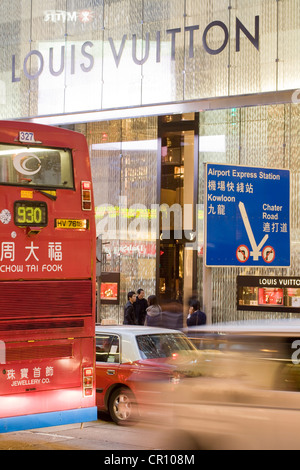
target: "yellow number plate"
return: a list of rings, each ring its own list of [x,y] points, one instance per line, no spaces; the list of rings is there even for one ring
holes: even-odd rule
[[[89,228],[88,225],[88,220],[84,219],[78,220],[80,219],[74,220],[76,219],[56,219],[55,222],[55,228],[64,229],[86,230]]]

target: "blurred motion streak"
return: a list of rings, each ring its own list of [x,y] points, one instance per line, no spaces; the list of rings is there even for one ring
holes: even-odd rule
[[[299,353],[300,321],[285,321],[230,324],[217,325],[189,330],[189,335],[197,346],[199,355],[193,376],[182,379],[172,394],[172,401],[169,405],[171,427],[163,432],[162,448],[175,450],[295,450],[300,448],[300,378]]]
[[[157,421],[167,423],[171,418],[169,405],[173,393],[183,376],[192,376],[198,372],[197,359],[199,352],[184,334],[175,330],[141,326],[102,326],[96,325],[96,371],[97,393],[97,406],[99,411],[108,411],[112,419],[119,425],[127,425],[137,421],[157,423]]]

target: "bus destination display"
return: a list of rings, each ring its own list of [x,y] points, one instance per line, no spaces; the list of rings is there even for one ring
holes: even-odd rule
[[[16,201],[14,204],[14,222],[16,226],[23,227],[31,226],[36,227],[46,227],[48,224],[48,217],[47,204],[43,202],[31,201]]]

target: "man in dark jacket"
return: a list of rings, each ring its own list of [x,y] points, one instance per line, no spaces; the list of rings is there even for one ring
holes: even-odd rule
[[[132,291],[128,293],[128,301],[126,304],[124,308],[124,325],[135,325],[136,323],[134,304],[136,301],[136,293]]]
[[[144,298],[145,294],[144,290],[142,289],[138,289],[137,292],[137,296],[136,301],[134,305],[136,318],[136,324],[139,325],[144,325],[147,312],[146,311],[148,307],[148,303],[146,299]]]
[[[194,299],[189,302],[189,314],[187,318],[187,325],[188,327],[205,325],[207,321],[207,318],[205,314],[201,311],[200,310],[200,302]]]

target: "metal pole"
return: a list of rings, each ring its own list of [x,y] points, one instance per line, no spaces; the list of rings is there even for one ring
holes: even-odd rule
[[[102,237],[101,235],[97,237],[96,252],[96,276],[97,294],[97,298],[96,300],[97,304],[96,313],[96,317],[97,323],[101,323],[101,283],[102,261]]]
[[[212,268],[206,267],[204,263],[203,270],[203,303],[204,311],[207,317],[207,324],[210,325],[212,324]]]
[[[203,305],[204,311],[207,317],[207,324],[211,325],[213,320],[212,315],[212,268],[206,266],[206,261],[207,239],[207,163],[204,164],[205,168],[205,189],[204,212],[204,233],[203,237],[204,241],[204,250],[203,273]]]

